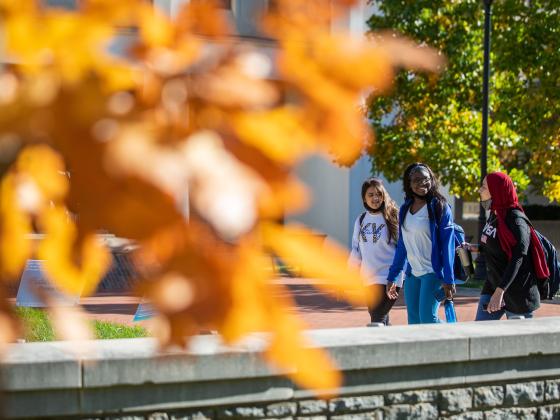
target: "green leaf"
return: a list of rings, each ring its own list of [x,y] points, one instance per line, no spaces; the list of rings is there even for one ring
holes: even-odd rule
[[[480,180],[481,111],[482,107],[483,7],[479,0],[448,1],[373,1],[381,12],[368,21],[371,29],[394,28],[418,42],[429,44],[443,51],[448,59],[448,67],[434,84],[432,76],[403,71],[398,75],[392,96],[373,100],[368,114],[377,133],[377,143],[371,155],[372,166],[377,173],[382,172],[390,180],[399,179],[405,167],[414,160],[422,160],[431,165],[445,183],[450,184],[452,193],[467,199],[474,197]],[[556,0],[521,2],[514,0],[493,1],[492,12],[493,21],[491,63],[490,121],[488,151],[488,168],[504,170],[511,174],[521,190],[530,187],[552,199],[557,198],[556,177],[560,172],[560,160],[556,157],[560,144],[560,50],[558,46],[560,19]]]

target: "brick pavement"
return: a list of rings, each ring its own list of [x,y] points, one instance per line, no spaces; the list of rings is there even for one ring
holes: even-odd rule
[[[325,293],[319,291],[310,283],[302,279],[283,279],[282,281],[289,289],[297,304],[297,309],[309,327],[313,329],[326,328],[355,327],[365,326],[369,321],[369,316],[365,307],[353,307],[345,302],[328,297]],[[457,295],[454,300],[458,321],[473,321],[475,316],[480,292],[478,289],[459,288]],[[407,313],[402,292],[390,313],[390,322],[394,325],[403,325],[407,323]],[[560,316],[560,302],[556,303],[543,303],[540,309],[535,312],[535,317],[550,316]],[[441,319],[445,319],[442,306],[439,313]]]
[[[369,316],[365,307],[353,307],[347,303],[328,296],[313,285],[316,281],[297,278],[281,278],[276,282],[285,286],[283,294],[291,295],[296,303],[297,310],[309,328],[316,329],[326,328],[357,327],[366,325],[369,321]],[[124,294],[115,294],[105,293],[99,295],[82,299],[81,301],[91,318],[129,324],[133,324],[132,319],[139,301],[137,297]],[[479,291],[475,289],[460,288],[455,300],[456,311],[459,321],[470,321],[474,319],[478,300]],[[406,310],[401,292],[401,296],[391,311],[391,323],[395,325],[406,324]],[[560,316],[560,304],[554,303],[543,303],[541,307],[536,313],[536,317],[549,316]],[[444,318],[443,309],[440,309],[440,318]],[[138,324],[146,324],[145,320]]]

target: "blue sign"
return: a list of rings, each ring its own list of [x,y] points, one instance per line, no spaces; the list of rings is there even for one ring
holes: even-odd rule
[[[133,319],[134,322],[139,321],[146,320],[152,318],[155,314],[156,313],[153,307],[150,303],[143,300],[142,300],[138,306],[138,307]]]
[[[57,304],[72,306],[79,304],[79,296],[68,296],[56,288],[53,284],[49,282],[42,269],[43,260],[28,260],[24,271],[22,275],[16,298],[16,306],[29,307],[46,307],[47,305],[40,297],[41,293],[36,293],[40,291],[52,297]]]

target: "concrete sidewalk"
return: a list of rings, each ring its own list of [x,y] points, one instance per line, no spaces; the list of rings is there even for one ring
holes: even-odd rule
[[[297,278],[279,278],[277,283],[285,286],[283,294],[291,296],[296,304],[296,309],[309,328],[313,329],[355,327],[365,326],[369,321],[369,316],[365,307],[353,307],[344,301],[338,300],[317,289],[313,284],[313,280]],[[128,295],[104,293],[106,294],[80,299],[91,318],[129,324],[136,324],[132,320],[140,299]],[[477,289],[459,288],[455,301],[456,310],[459,321],[474,321],[480,291]],[[401,295],[390,313],[390,317],[392,325],[402,325],[407,323],[406,308],[401,292]],[[552,303],[543,303],[535,315],[536,317],[553,316],[560,316],[560,305]],[[444,319],[443,308],[440,308],[440,318]],[[145,321],[137,323],[143,325]]]

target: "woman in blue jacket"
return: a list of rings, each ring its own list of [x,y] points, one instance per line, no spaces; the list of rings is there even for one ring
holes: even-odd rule
[[[455,293],[453,266],[455,251],[454,228],[450,205],[439,191],[439,184],[431,169],[423,163],[414,163],[406,168],[403,178],[403,187],[406,199],[399,212],[399,236],[396,252],[388,276],[387,293],[390,299],[395,299],[398,293],[395,281],[406,265],[404,289],[409,324],[430,323],[441,322],[438,317],[439,302],[435,296],[442,286],[447,299],[451,299]]]

